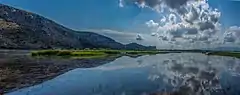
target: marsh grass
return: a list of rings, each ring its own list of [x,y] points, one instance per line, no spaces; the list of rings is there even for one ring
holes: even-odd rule
[[[48,50],[32,51],[31,54],[33,56],[47,56],[45,57],[52,56],[68,57],[79,58],[94,58],[105,57],[121,55],[150,55],[155,54],[162,53],[164,52],[154,51],[142,51],[126,50],[106,50],[102,49],[104,50]]]
[[[34,51],[30,54],[33,56],[48,57],[62,57],[66,58],[73,57],[77,58],[75,57],[88,58],[93,58],[102,57],[106,55],[102,52],[85,51],[77,51],[73,50],[75,51],[69,50],[42,50],[40,51]]]
[[[229,52],[223,51],[221,52],[211,52],[206,54],[209,55],[213,55],[222,56],[226,56],[233,57],[240,58],[240,52]]]
[[[50,57],[48,56],[57,57],[65,57],[70,58],[68,57],[75,58],[102,58],[112,56],[133,56],[148,55],[163,54],[168,53],[172,53],[168,51],[166,51],[152,50],[152,51],[128,50],[113,50],[102,49],[98,50],[46,50],[32,51],[31,54],[32,56],[45,57]],[[207,55],[227,56],[232,57],[240,58],[240,52],[221,51],[207,51],[209,52],[204,51],[200,51],[199,53],[203,53]],[[195,53],[197,52],[192,52]],[[183,52],[185,52],[184,50]]]

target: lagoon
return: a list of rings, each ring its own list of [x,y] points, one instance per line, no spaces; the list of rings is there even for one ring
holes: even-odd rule
[[[136,58],[129,57],[127,56],[123,56],[105,64],[96,67],[90,68],[80,68],[74,69],[45,82],[34,86],[21,89],[14,91],[5,95],[142,95],[161,94],[172,95],[170,94],[179,95],[240,95],[240,82],[238,81],[240,78],[240,60],[236,58],[219,56],[208,56],[203,54],[193,53],[170,53],[168,54],[162,54],[141,56]]]

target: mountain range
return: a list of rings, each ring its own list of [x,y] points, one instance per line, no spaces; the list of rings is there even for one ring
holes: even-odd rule
[[[76,31],[65,27],[59,24],[55,23],[55,22],[44,17],[33,13],[18,9],[11,7],[6,5],[0,4],[0,48],[9,49],[64,49],[70,49],[74,48],[76,49],[93,48],[97,48],[120,49],[139,49],[143,50],[150,49],[156,49],[156,47],[154,46],[145,46],[134,43],[132,43],[125,45],[118,42],[112,39],[96,33],[94,33],[90,31]]]

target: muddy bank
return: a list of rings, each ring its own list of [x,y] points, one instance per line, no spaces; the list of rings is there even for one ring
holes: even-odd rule
[[[80,59],[60,58],[34,58],[30,56],[28,51],[16,51],[0,50],[0,90],[4,92],[4,93],[13,91],[22,88],[27,87],[41,83],[47,80],[49,80],[53,78],[70,70],[72,70],[76,68],[86,68],[95,67],[112,61],[119,57],[115,57],[102,58],[92,59]]]

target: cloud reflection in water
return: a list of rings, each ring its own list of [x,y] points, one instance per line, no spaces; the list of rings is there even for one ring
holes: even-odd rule
[[[54,95],[111,95],[147,95],[153,93],[158,93],[160,95],[227,95],[240,95],[240,82],[237,81],[240,79],[240,60],[235,58],[228,57],[212,56],[208,56],[201,54],[193,54],[190,53],[186,54],[164,54],[149,56],[142,56],[137,58],[125,57],[125,56],[117,59],[114,61],[104,65],[98,67],[92,68],[83,69],[79,68],[66,73],[54,79],[39,85],[24,89],[11,93],[6,95],[26,95],[27,92],[30,95],[46,95],[50,93]]]

